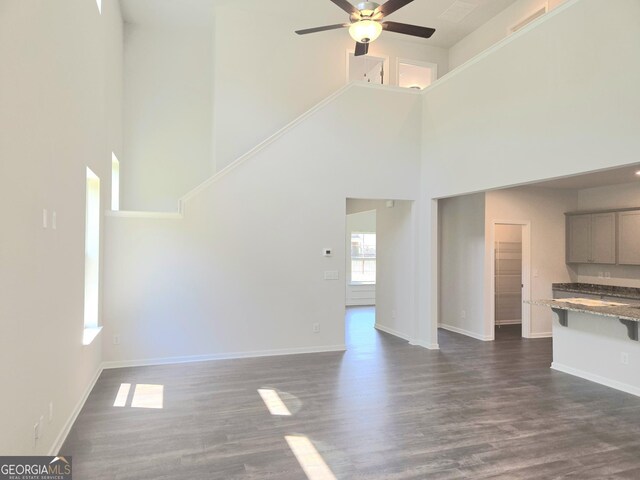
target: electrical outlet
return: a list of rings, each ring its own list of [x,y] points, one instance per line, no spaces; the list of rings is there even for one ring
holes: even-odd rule
[[[51,423],[53,420],[53,412],[54,406],[52,400],[49,404],[48,422]]]
[[[462,319],[466,319],[466,310],[462,310],[461,313],[461,317]]]
[[[629,363],[629,356],[627,352],[621,352],[620,356],[620,360],[621,364],[626,365],[630,364]]]
[[[318,323],[314,323],[313,326],[313,332],[315,333],[319,333],[320,329],[320,324]]]
[[[56,211],[54,211],[52,212],[51,225],[53,230],[56,230],[57,228],[57,215]]]
[[[609,278],[607,279],[611,278],[611,272],[605,272],[605,278]]]
[[[396,310],[392,310],[392,311],[391,315],[393,320],[397,319],[396,318]]]
[[[120,335],[113,335],[113,344],[115,345],[119,345],[120,343]]]

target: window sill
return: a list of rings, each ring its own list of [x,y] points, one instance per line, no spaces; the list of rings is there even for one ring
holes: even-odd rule
[[[374,286],[377,284],[374,282],[349,282],[349,286]]]
[[[100,327],[85,328],[84,330],[83,337],[83,343],[82,341],[83,346],[89,346],[102,330],[103,326],[98,326]]]

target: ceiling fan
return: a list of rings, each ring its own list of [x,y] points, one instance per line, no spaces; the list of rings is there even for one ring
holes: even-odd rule
[[[355,6],[346,0],[330,0],[339,7],[350,14],[350,22],[295,31],[298,35],[302,35],[336,29],[349,28],[350,35],[356,42],[355,55],[359,56],[368,54],[369,44],[377,39],[384,30],[424,38],[429,38],[435,33],[436,29],[382,20],[386,17],[414,0],[389,0],[381,5],[374,2],[361,2]]]

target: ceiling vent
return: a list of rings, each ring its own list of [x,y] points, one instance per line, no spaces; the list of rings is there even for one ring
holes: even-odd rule
[[[474,10],[477,8],[477,4],[465,1],[456,0],[449,8],[438,17],[443,20],[453,23],[459,23],[465,18]]]

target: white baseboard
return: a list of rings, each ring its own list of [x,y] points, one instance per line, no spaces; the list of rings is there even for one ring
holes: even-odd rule
[[[103,369],[111,369],[129,367],[147,366],[202,362],[207,361],[276,356],[330,352],[345,351],[347,345],[337,345],[314,347],[307,347],[273,350],[269,350],[215,354],[187,356],[154,358],[104,362]]]
[[[100,366],[93,378],[64,425],[63,429],[61,430],[49,451],[49,456],[57,456],[79,414],[84,406],[84,405],[95,385],[103,370],[103,366]]]
[[[438,327],[449,331],[471,337],[479,340],[486,341],[490,341],[494,340],[493,336],[486,336],[473,332],[457,327],[444,324],[439,324]]]
[[[581,378],[621,391],[637,396],[640,396],[640,387],[638,387],[604,377],[595,374],[554,362],[550,367],[554,370],[572,375]]]
[[[438,343],[432,343],[430,344],[417,339],[413,339],[409,341],[410,345],[417,346],[419,346],[426,349],[433,350],[439,350],[440,348]]]
[[[525,337],[528,338],[534,339],[543,338],[550,338],[553,336],[552,332],[542,332],[538,333],[532,333]]]
[[[378,330],[379,330],[386,333],[400,338],[404,340],[409,341],[411,340],[409,336],[403,333],[389,327],[376,323],[374,327]]]

